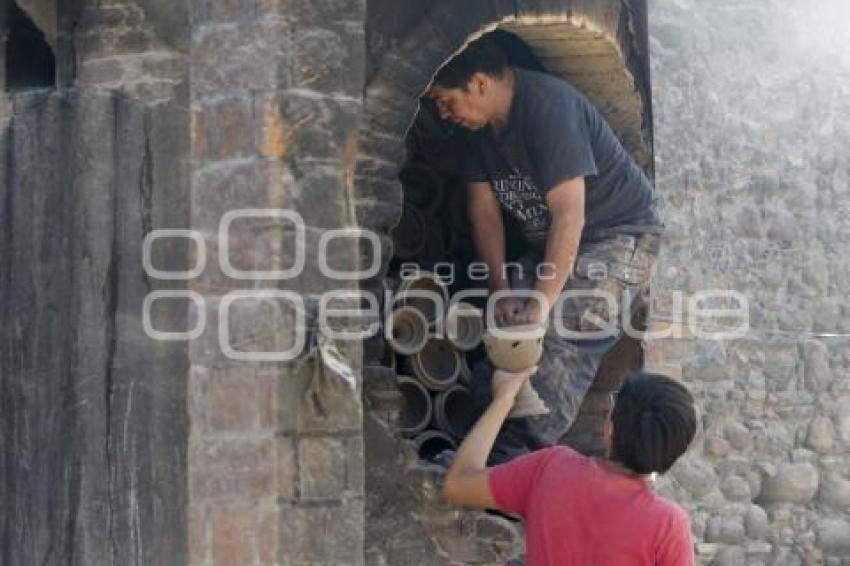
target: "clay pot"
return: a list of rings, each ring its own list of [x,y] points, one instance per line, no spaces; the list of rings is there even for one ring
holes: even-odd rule
[[[437,394],[434,400],[434,421],[439,428],[457,440],[465,436],[474,423],[474,404],[471,396],[467,388],[460,385],[456,385]]]
[[[481,341],[484,330],[484,323],[482,310],[468,303],[460,302],[454,304],[449,308],[447,316],[447,335],[452,344],[462,351],[470,351],[477,347]]]
[[[419,457],[423,460],[430,461],[445,450],[450,449],[454,450],[458,447],[455,442],[446,434],[442,432],[434,430],[428,430],[413,439]]]
[[[426,429],[433,416],[433,407],[430,392],[414,378],[400,375],[397,379],[397,384],[403,400],[401,409],[398,419],[398,430],[401,435],[414,436]]]
[[[539,360],[542,355],[543,347],[543,340],[546,330],[544,326],[538,325],[525,325],[499,328],[498,331],[488,330],[483,334],[483,339],[488,356],[495,367],[513,372],[519,371],[534,366]]]
[[[420,310],[412,307],[402,307],[393,311],[391,318],[392,329],[389,338],[389,342],[393,350],[402,355],[413,355],[419,352],[426,346],[428,339],[428,322]]]
[[[434,391],[439,391],[449,388],[457,381],[461,371],[461,359],[460,355],[447,340],[432,337],[421,351],[410,358],[410,365],[414,373],[426,387]]]
[[[402,279],[398,286],[396,294],[396,303],[415,308],[423,314],[428,322],[432,323],[441,319],[448,304],[448,290],[441,280],[434,273],[426,271],[419,271],[416,276]],[[439,299],[439,303],[434,302]]]
[[[502,334],[486,331],[483,338],[488,356],[495,367],[506,371],[513,372],[521,371],[536,365],[542,355],[544,334],[546,330],[545,326],[537,325],[527,325],[501,328]],[[546,415],[549,411],[530,382],[526,381],[516,399],[508,418],[517,418]]]

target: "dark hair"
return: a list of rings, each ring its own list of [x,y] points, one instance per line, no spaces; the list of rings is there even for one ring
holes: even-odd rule
[[[696,432],[697,419],[692,395],[682,384],[664,375],[649,373],[634,373],[626,378],[616,398],[616,402],[612,412],[613,432],[611,458],[640,474],[665,473],[687,449]]]
[[[465,90],[473,75],[477,72],[499,77],[503,76],[508,64],[505,54],[491,38],[483,37],[473,42],[439,69],[434,78],[434,84],[445,88],[461,88]]]

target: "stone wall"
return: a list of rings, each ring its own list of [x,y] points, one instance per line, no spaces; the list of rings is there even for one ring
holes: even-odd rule
[[[668,237],[658,278],[657,327],[682,333],[682,338],[655,341],[649,354],[654,368],[681,376],[697,396],[702,412],[702,429],[692,452],[661,483],[662,491],[687,505],[692,514],[703,562],[717,564],[849,564],[850,560],[850,383],[848,371],[848,231],[848,167],[844,149],[850,140],[850,58],[843,47],[848,44],[847,9],[840,1],[819,2],[817,6],[774,0],[705,3],[686,0],[663,0],[649,3],[657,184],[664,203]],[[674,322],[683,316],[670,308],[674,289],[689,295],[709,288],[737,290],[749,300],[751,329],[736,340],[701,339]]]

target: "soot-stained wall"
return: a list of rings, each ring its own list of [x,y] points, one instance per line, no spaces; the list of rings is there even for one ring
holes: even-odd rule
[[[3,564],[128,564],[179,563],[185,558],[186,376],[188,369],[185,344],[150,340],[142,331],[142,305],[145,295],[161,286],[143,273],[141,256],[143,235],[154,228],[184,224],[188,218],[185,170],[173,156],[185,153],[179,106],[162,107],[155,113],[119,94],[38,91],[13,95],[11,116],[2,126],[3,181],[0,185],[0,223],[3,227],[0,249],[0,401],[3,479],[0,483]],[[182,269],[187,249],[173,244],[158,249],[153,258],[162,269]],[[160,328],[181,329],[187,325],[184,309],[157,309],[154,320]]]

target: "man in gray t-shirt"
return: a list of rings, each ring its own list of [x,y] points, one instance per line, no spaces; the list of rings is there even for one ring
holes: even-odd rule
[[[653,202],[653,190],[642,170],[626,152],[609,126],[593,106],[577,91],[563,80],[544,73],[518,68],[509,68],[513,91],[507,122],[501,127],[483,127],[476,134],[477,142],[467,159],[465,175],[468,182],[489,182],[502,206],[519,224],[528,243],[540,252],[545,250],[551,219],[545,196],[567,180],[584,177],[585,208],[582,240],[595,240],[614,233],[660,233],[662,227]]]
[[[549,322],[542,361],[532,383],[552,411],[549,416],[532,418],[525,424],[530,431],[520,448],[533,448],[558,441],[567,433],[603,356],[622,332],[620,308],[631,314],[637,303],[622,304],[622,296],[639,296],[647,290],[663,227],[656,210],[652,186],[596,109],[576,90],[560,78],[507,65],[504,55],[489,39],[475,41],[438,71],[429,92],[443,118],[476,132],[463,172],[468,182],[469,213],[476,252],[488,267],[490,292],[533,287],[546,301],[503,298],[495,304],[495,321],[501,326]],[[502,214],[510,216],[519,227],[529,251],[521,262],[525,268],[518,281],[505,273],[505,231]],[[556,305],[561,328],[594,334],[590,340],[557,332],[551,320]],[[589,291],[582,296],[557,302],[563,291]],[[603,276],[590,274],[589,264],[601,266]],[[602,329],[613,329],[605,339],[598,338]],[[516,454],[505,448],[503,460]]]

